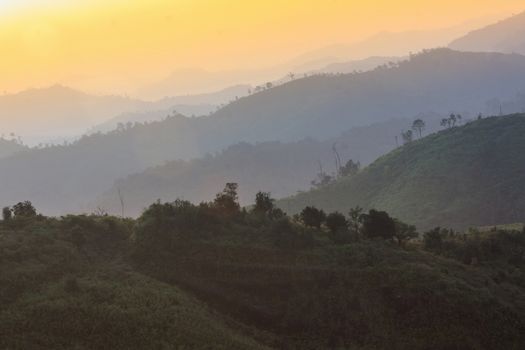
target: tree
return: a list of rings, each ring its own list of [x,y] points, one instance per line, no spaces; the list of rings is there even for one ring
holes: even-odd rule
[[[317,178],[312,181],[311,180],[311,185],[316,188],[318,188],[331,184],[334,180],[334,178],[326,173],[323,169],[322,164],[323,163],[319,162],[319,171],[316,177]]]
[[[323,210],[320,210],[314,207],[309,206],[303,209],[299,216],[302,223],[306,226],[310,227],[314,227],[320,230],[322,223],[326,220],[326,215]]]
[[[457,118],[455,114],[453,113],[452,113],[449,118],[449,127],[454,127],[457,121]]]
[[[224,189],[221,193],[217,194],[214,203],[215,207],[221,211],[221,213],[229,216],[239,212],[240,210],[240,206],[238,202],[238,197],[237,193],[238,185],[237,183],[227,183]]]
[[[3,220],[6,221],[10,221],[12,218],[12,212],[11,208],[7,207],[4,207],[2,211]]]
[[[334,234],[338,232],[343,230],[347,230],[348,226],[348,223],[344,215],[338,212],[334,212],[329,214],[326,218],[326,222],[325,223],[329,230]]]
[[[394,235],[398,242],[399,246],[401,246],[407,241],[417,237],[418,235],[417,231],[415,226],[404,223],[399,220],[395,219],[395,235]]]
[[[425,233],[424,232],[423,238],[424,248],[427,250],[436,251],[440,252],[442,248],[443,242],[443,236],[444,238],[443,230],[439,227],[437,227]]]
[[[402,132],[401,134],[404,144],[407,144],[412,142],[413,140],[413,134],[412,130],[407,130],[406,132]]]
[[[30,201],[23,201],[25,202],[20,202],[17,204],[13,206],[13,213],[15,217],[33,217],[37,215],[36,210]]]
[[[352,176],[356,175],[359,172],[360,168],[360,162],[354,162],[351,158],[346,164],[339,169],[339,176],[343,177]]]
[[[362,230],[365,236],[369,238],[374,238],[393,239],[395,235],[396,231],[396,227],[394,219],[389,216],[389,214],[383,211],[378,211],[373,209],[367,214],[361,214],[362,226]]]
[[[449,119],[445,118],[443,118],[440,123],[441,126],[445,128],[449,127],[450,121],[449,123]]]
[[[363,208],[357,206],[354,208],[350,209],[349,216],[349,225],[351,230],[357,235],[358,235],[361,230],[362,218]]]
[[[262,214],[267,214],[271,212],[274,208],[274,204],[275,200],[271,198],[271,194],[267,192],[258,192],[256,195],[255,201],[255,205],[253,209],[254,212]]]
[[[422,119],[417,119],[413,122],[412,127],[413,130],[418,132],[420,139],[422,136],[422,132],[425,128],[426,124],[425,123]]]

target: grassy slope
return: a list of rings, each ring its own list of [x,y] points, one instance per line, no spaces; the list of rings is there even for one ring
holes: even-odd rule
[[[175,264],[178,268],[161,272],[172,282],[183,286],[221,311],[250,325],[276,334],[279,341],[273,345],[278,348],[317,349],[338,347],[356,349],[432,349],[455,348],[467,349],[518,348],[525,341],[516,335],[525,329],[518,316],[525,311],[525,296],[522,288],[510,283],[498,284],[493,279],[498,270],[471,267],[420,251],[405,251],[389,244],[363,242],[348,246],[304,252],[288,252],[254,247],[216,246],[202,246],[196,249]],[[184,271],[191,268],[191,275]]]
[[[344,212],[357,205],[385,210],[399,218],[423,228],[439,225],[461,228],[472,226],[481,226],[524,221],[525,217],[525,152],[525,137],[525,115],[513,115],[499,118],[489,118],[440,132],[400,148],[379,159],[352,179],[344,179],[328,187],[298,195],[280,202],[281,206],[290,212],[296,212],[306,205],[314,205],[330,210],[339,210]]]
[[[525,341],[525,303],[523,259],[511,264],[503,254],[499,263],[481,259],[477,266],[469,266],[413,248],[406,250],[390,242],[363,241],[344,246],[331,245],[319,231],[314,245],[301,248],[277,248],[272,242],[272,233],[246,224],[218,227],[221,233],[211,238],[195,240],[179,240],[175,247],[155,247],[146,262],[131,264],[126,257],[135,242],[129,238],[134,222],[110,218],[67,218],[63,220],[45,220],[27,225],[0,226],[0,239],[0,348],[19,349],[150,349],[260,349],[268,347],[282,349],[324,349],[333,348],[370,349],[519,349]],[[80,249],[73,233],[81,231],[84,239]],[[285,226],[274,232],[286,235]]]
[[[47,223],[26,229],[0,232],[0,332],[0,348],[5,349],[175,349],[208,349],[211,343],[218,349],[265,349],[247,334],[251,332],[241,325],[216,313],[200,301],[178,288],[150,278],[135,271],[121,259],[126,249],[126,239],[92,237],[95,244],[88,242],[88,248],[79,251],[70,240],[68,230],[58,227],[56,223]],[[100,231],[104,225],[95,228]]]

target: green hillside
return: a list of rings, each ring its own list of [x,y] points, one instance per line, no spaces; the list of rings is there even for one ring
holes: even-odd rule
[[[130,246],[129,238],[134,222],[108,217],[94,217],[70,216],[59,220],[43,217],[15,219],[0,224],[0,325],[0,349],[11,349],[208,349],[211,343],[218,349],[265,349],[252,339],[241,325],[232,320],[217,314],[202,302],[175,286],[167,284],[136,272],[126,261],[125,255]]]
[[[356,206],[386,210],[396,217],[424,228],[440,225],[457,228],[523,222],[525,218],[525,114],[483,119],[466,125],[445,130],[404,146],[382,157],[353,178],[343,180],[321,189],[301,194],[280,202],[281,207],[291,212],[297,212],[306,205],[313,205],[329,210],[339,210],[345,212]]]
[[[425,235],[423,241],[401,245],[388,239],[371,238],[361,231],[345,244],[332,242],[328,229],[307,227],[298,220],[284,217],[276,212],[243,211],[225,191],[213,202],[195,206],[186,202],[153,205],[137,220],[100,216],[69,216],[58,219],[38,216],[30,210],[14,210],[15,216],[0,222],[0,348],[7,349],[389,349],[521,349],[525,343],[525,261],[522,253],[525,246],[524,233],[520,231],[496,231],[464,237],[446,231]]]

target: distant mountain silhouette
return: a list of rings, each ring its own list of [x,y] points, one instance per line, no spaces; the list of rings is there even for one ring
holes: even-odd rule
[[[450,43],[449,47],[456,50],[483,52],[493,52],[514,53],[525,54],[525,11],[519,14],[480,29],[473,31],[462,37],[457,39]]]
[[[66,137],[84,132],[88,127],[106,120],[116,115],[124,112],[143,111],[150,108],[150,104],[142,101],[120,96],[99,96],[91,95],[59,85],[46,88],[25,90],[19,93],[0,96],[0,127],[7,133],[13,132],[22,136],[24,140],[35,142],[45,142],[58,137]]]
[[[3,137],[1,138],[0,139],[0,158],[2,158],[10,156],[24,150],[28,150],[28,147],[21,144],[17,141],[14,139],[7,139]]]
[[[0,160],[0,203],[11,204],[23,198],[32,200],[43,210],[54,213],[77,208],[112,186],[115,180],[173,160],[186,160],[199,158],[210,152],[217,152],[239,142],[254,143],[272,141],[291,142],[313,137],[321,141],[331,139],[352,128],[395,119],[410,118],[425,112],[434,112],[439,115],[447,115],[451,112],[461,113],[465,119],[473,118],[486,109],[487,101],[494,98],[511,99],[525,89],[525,56],[514,55],[456,52],[445,48],[413,56],[393,67],[376,69],[369,72],[336,76],[322,75],[300,79],[256,93],[233,102],[210,116],[195,118],[176,116],[165,120],[115,131],[106,135],[98,134],[86,137],[70,145],[29,151]],[[396,135],[403,130],[392,130]]]
[[[214,137],[221,131],[250,142],[268,140],[268,134],[277,140],[298,140],[305,137],[314,136],[322,139],[335,136],[341,131],[352,127],[395,118],[402,118],[429,111],[445,114],[452,112],[470,113],[471,117],[486,110],[487,101],[494,98],[511,98],[525,90],[525,56],[512,55],[456,52],[448,49],[437,49],[416,55],[392,68],[381,68],[360,74],[348,74],[339,76],[319,75],[293,81],[261,92],[231,104],[215,113],[211,122],[216,124]]]
[[[249,85],[236,85],[213,93],[168,97],[164,98],[153,103],[154,107],[160,109],[143,112],[124,113],[114,117],[89,129],[88,133],[99,132],[107,132],[116,129],[119,124],[138,123],[142,123],[162,120],[170,115],[179,114],[190,117],[207,115],[215,111],[222,106],[241,97],[246,96],[251,88]]]
[[[7,134],[12,132],[21,136],[23,140],[32,144],[53,142],[70,139],[89,130],[111,130],[119,123],[150,121],[158,119],[159,112],[164,117],[176,111],[189,116],[195,115],[200,116],[216,110],[221,104],[225,104],[247,94],[250,87],[246,85],[237,85],[218,91],[206,94],[178,96],[171,96],[154,102],[144,101],[127,97],[119,96],[92,95],[60,85],[56,85],[48,88],[32,89],[13,94],[9,94],[0,96],[0,128]],[[93,127],[100,124],[104,124],[99,127]]]

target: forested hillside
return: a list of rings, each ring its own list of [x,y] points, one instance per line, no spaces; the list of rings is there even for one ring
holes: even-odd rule
[[[382,68],[369,72],[336,76],[316,76],[300,79],[241,98],[208,117],[198,118],[173,117],[166,120],[122,129],[105,135],[97,134],[82,139],[69,146],[59,146],[36,150],[0,161],[0,202],[6,203],[25,198],[32,199],[47,212],[56,213],[77,208],[97,194],[108,189],[115,180],[171,160],[200,158],[209,152],[216,152],[242,141],[251,142],[275,141],[288,142],[311,136],[323,141],[353,127],[390,120],[396,117],[408,118],[430,111],[447,114],[451,111],[464,114],[465,120],[482,110],[487,100],[496,97],[512,97],[525,88],[525,57],[514,55],[460,53],[443,49],[423,53],[390,68]]]
[[[523,136],[525,129],[525,114],[500,117],[494,117],[476,121],[463,126],[453,127],[406,145],[382,157],[354,177],[336,183],[280,202],[283,208],[296,212],[306,205],[315,205],[328,210],[339,210],[345,212],[357,205],[367,208],[377,208],[391,212],[395,216],[424,228],[440,225],[461,228],[512,223],[525,221],[525,190],[522,185],[525,181],[525,140]]]
[[[241,143],[229,147],[223,152],[187,161],[175,161],[159,166],[150,168],[141,173],[131,175],[119,180],[92,204],[92,208],[103,208],[111,213],[121,213],[121,205],[119,191],[124,200],[126,215],[137,216],[150,203],[158,199],[170,201],[179,198],[199,202],[209,198],[218,190],[217,184],[235,181],[242,190],[239,202],[244,205],[251,204],[256,192],[264,188],[278,198],[285,197],[310,188],[312,181],[317,180],[320,170],[332,177],[336,176],[336,156],[344,166],[349,161],[358,162],[362,165],[366,165],[396,147],[396,138],[401,142],[399,130],[408,129],[413,121],[401,119],[352,129],[335,138],[323,141],[308,139],[292,143],[268,142],[255,144]],[[437,120],[434,116],[428,121],[426,133],[437,129]]]
[[[449,349],[520,349],[525,340],[525,283],[523,251],[525,244],[523,231],[474,232],[469,235],[441,229],[425,232],[419,241],[414,228],[391,218],[388,214],[372,211],[348,218],[336,213],[327,215],[307,207],[299,217],[290,218],[274,207],[270,197],[259,192],[253,210],[243,211],[238,204],[235,184],[228,185],[213,201],[196,206],[184,201],[152,204],[137,221],[99,215],[49,218],[38,215],[31,203],[19,203],[3,210],[0,231],[0,349],[134,349],[167,348],[218,349]]]

